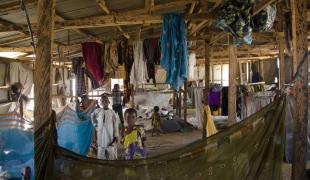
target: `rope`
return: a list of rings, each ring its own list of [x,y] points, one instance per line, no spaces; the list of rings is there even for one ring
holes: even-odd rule
[[[24,0],[21,0],[21,8],[24,12],[26,17],[28,30],[31,37],[31,41],[33,42],[29,43],[32,45],[34,54],[35,54],[35,50],[36,48],[34,38],[32,31],[31,23],[29,19],[29,17],[26,6],[25,5]]]
[[[293,84],[294,84],[296,80],[300,78],[300,70],[305,63],[306,62],[307,62],[308,53],[306,50],[302,59],[299,63],[297,67],[297,69],[292,79],[292,82],[289,84],[285,86],[281,86],[283,87],[280,89],[281,94],[284,94],[284,92],[287,86],[293,86]]]

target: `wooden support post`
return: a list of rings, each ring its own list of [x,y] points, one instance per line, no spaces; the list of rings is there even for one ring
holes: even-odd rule
[[[20,108],[20,116],[23,117],[23,99],[20,99],[19,106],[20,104],[19,110]]]
[[[278,32],[277,35],[279,51],[279,88],[281,88],[285,83],[285,66],[284,51],[284,47],[285,43],[284,38],[284,32]]]
[[[236,123],[236,97],[237,89],[236,84],[237,58],[237,50],[235,46],[231,44],[229,46],[229,58],[230,56],[229,63],[229,83],[228,102],[228,119],[229,125]]]
[[[131,108],[135,108],[134,95],[135,97],[135,89],[134,85],[130,85],[131,87],[131,99],[130,97],[131,103]]]
[[[38,32],[36,54],[35,68],[34,73],[34,95],[35,99],[34,106],[34,112],[35,130],[41,127],[42,124],[51,116],[52,108],[52,99],[51,95],[52,87],[51,79],[52,57],[52,45],[54,24],[55,4],[54,0],[38,0]]]
[[[285,83],[285,66],[284,51],[285,43],[284,34],[283,29],[284,31],[284,23],[283,25],[284,19],[284,12],[283,14],[284,5],[280,3],[279,3],[277,8],[277,12],[278,20],[276,24],[275,23],[275,28],[277,32],[276,36],[277,38],[278,47],[279,51],[279,88],[281,88]]]
[[[294,93],[295,99],[295,107],[293,115],[294,119],[293,152],[292,179],[293,180],[301,180],[306,179],[305,175],[306,165],[307,143],[307,139],[308,131],[307,133],[308,115],[308,68],[307,53],[308,49],[307,44],[307,0],[291,0],[292,22],[293,52],[294,74],[297,70],[298,75],[295,81],[295,89]],[[305,61],[298,70],[297,68],[302,61]]]
[[[265,81],[265,76],[264,65],[264,61],[263,60],[259,60],[260,68],[260,74],[263,80],[261,81]]]
[[[173,96],[173,103],[172,101],[173,105],[173,109],[175,109],[176,110],[176,114],[177,114],[177,105],[176,101],[177,97],[176,91],[174,89]]]
[[[178,104],[178,114],[179,112],[178,116],[179,114],[179,118],[181,118],[182,110],[182,92],[180,89],[179,91],[178,95],[179,93]]]
[[[210,42],[209,40],[205,40],[205,83],[204,100],[204,104],[205,106],[209,105],[209,101],[208,97],[209,89],[210,83],[209,85],[210,79],[210,52],[211,48],[210,46]],[[203,130],[202,139],[206,139],[207,131],[207,121],[204,117],[203,120]]]
[[[242,84],[244,84],[243,76],[242,63],[240,62],[238,62],[239,68],[240,80],[240,84],[244,85]]]
[[[183,106],[184,114],[183,112],[184,118],[185,123],[187,120],[187,92],[188,86],[187,79],[184,83],[184,91],[183,102]]]

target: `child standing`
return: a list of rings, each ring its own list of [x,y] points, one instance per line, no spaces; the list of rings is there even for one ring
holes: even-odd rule
[[[125,120],[127,122],[127,126],[124,130],[123,135],[123,143],[125,150],[125,159],[128,160],[144,158],[145,156],[145,148],[144,141],[146,140],[145,135],[143,128],[139,127],[140,126],[135,125],[137,117],[137,112],[134,108],[130,108],[126,110],[124,114]]]
[[[161,135],[158,133],[160,133],[159,129],[160,123],[160,118],[159,107],[157,106],[154,107],[154,112],[151,118],[152,120],[152,127],[153,125],[152,134],[151,133],[152,137],[154,132],[157,133],[157,136]]]
[[[97,133],[97,142],[98,146],[97,157],[98,159],[109,160],[116,160],[117,158],[117,147],[116,147],[118,140],[119,134],[119,130],[118,126],[119,122],[117,116],[113,110],[109,109],[109,104],[110,102],[107,95],[103,94],[102,96],[101,94],[101,103],[103,106],[103,108],[96,109],[91,115],[91,117],[92,121]]]

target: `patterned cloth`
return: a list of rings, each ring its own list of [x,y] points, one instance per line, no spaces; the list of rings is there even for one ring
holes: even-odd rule
[[[167,74],[166,83],[170,84],[174,90],[178,90],[183,84],[188,75],[188,58],[187,43],[186,34],[187,36],[186,26],[185,22],[182,16],[178,14],[168,14],[163,16],[163,23],[161,37],[161,66],[166,70]]]
[[[73,72],[76,76],[76,94],[79,96],[86,93],[86,88],[84,76],[85,74],[85,69],[83,67],[83,62],[84,62],[82,58],[76,58],[72,59],[72,66]]]
[[[244,43],[247,44],[251,44],[252,42],[252,27],[250,26],[251,20],[251,10],[254,4],[254,0],[225,0],[224,6],[223,7],[216,26],[221,29],[225,31],[230,33],[233,36],[234,44],[240,44]]]
[[[112,93],[112,97],[113,105],[120,104],[122,104],[122,100],[121,95],[122,97],[122,92],[118,90],[113,89]]]
[[[276,16],[276,9],[275,5],[269,5],[263,10],[252,18],[251,15],[251,11],[256,2],[257,4],[261,0],[225,0],[219,17],[217,21],[217,27],[225,31],[230,33],[233,37],[233,43],[237,45],[244,44],[242,43],[248,44],[252,44],[252,30],[259,31],[257,32],[264,31],[271,29]]]
[[[131,131],[127,128],[125,128],[124,134],[123,143],[125,150],[125,159],[128,160],[136,159],[140,159],[145,157],[145,153],[144,144],[145,135],[144,131],[142,127],[135,126]]]

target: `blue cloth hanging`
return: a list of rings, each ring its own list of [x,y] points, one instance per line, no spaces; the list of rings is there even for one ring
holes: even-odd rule
[[[173,14],[167,14],[163,16],[163,24],[162,29],[160,47],[161,45],[161,60],[160,64],[166,71],[166,83],[170,84],[174,90],[179,90],[188,76],[188,58],[187,41],[186,37],[187,33],[185,21],[181,15],[172,13]]]
[[[63,147],[76,153],[82,155],[86,155],[88,152],[91,143],[94,130],[90,117],[88,117],[85,113],[81,112],[77,112],[73,110],[70,108],[66,108],[61,118],[59,119],[57,131],[58,138],[58,142],[59,146]]]

